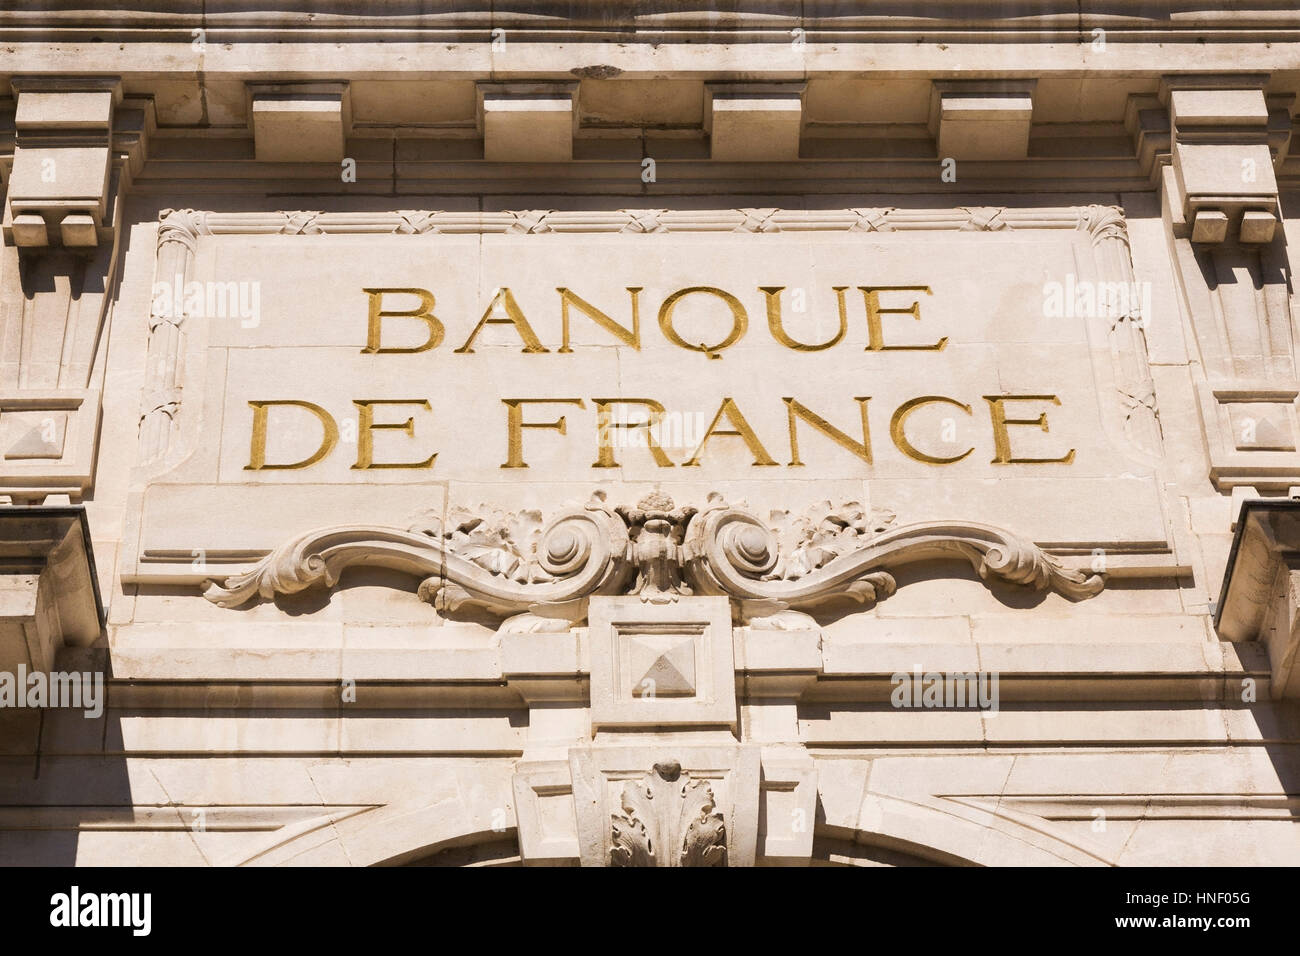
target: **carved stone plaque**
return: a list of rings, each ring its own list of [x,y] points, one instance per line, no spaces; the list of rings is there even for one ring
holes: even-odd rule
[[[672,593],[686,527],[715,491],[751,510],[776,536],[799,535],[799,517],[822,501],[856,503],[868,518],[892,513],[901,528],[932,521],[978,522],[1082,558],[1102,546],[1112,567],[1175,564],[1155,488],[1159,434],[1122,215],[1110,206],[1023,210],[999,208],[904,209],[551,212],[547,211],[229,214],[169,210],[160,225],[151,360],[185,378],[176,405],[142,422],[139,528],[122,560],[126,582],[221,583],[304,534],[333,525],[378,527],[460,541],[505,580],[532,584],[579,560],[577,538],[551,537],[545,556],[535,546],[544,527],[599,488],[635,541],[633,594]],[[662,673],[664,695],[685,695],[690,676]],[[639,504],[654,493],[675,504],[661,511]],[[194,513],[208,514],[202,541],[193,532]]]

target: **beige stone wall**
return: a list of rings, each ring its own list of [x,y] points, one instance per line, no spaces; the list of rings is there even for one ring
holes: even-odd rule
[[[537,5],[545,21],[462,9],[398,16],[388,43],[359,8],[315,34],[290,11],[140,14],[136,25],[88,10],[42,15],[67,41],[30,39],[31,12],[1,14],[0,158],[6,197],[0,323],[0,558],[0,668],[105,674],[104,712],[0,706],[0,862],[94,865],[644,864],[638,831],[683,850],[653,864],[1289,865],[1300,861],[1294,499],[1300,484],[1295,268],[1300,171],[1291,148],[1300,18],[1278,8],[1154,17],[1149,11],[1043,11],[1011,32],[981,4],[951,3],[924,19],[738,9],[726,18],[615,11],[585,20]],[[316,402],[343,431],[330,455],[301,469],[254,469],[253,400]],[[694,434],[659,465],[644,446],[616,446],[617,467],[599,469],[598,400],[657,399]],[[444,340],[423,353],[366,355],[370,288],[430,290]],[[996,674],[996,708],[896,707],[897,674]],[[356,400],[421,399],[375,418],[413,427],[373,431],[373,461],[412,463],[437,451],[430,468],[359,469]],[[734,291],[749,320],[743,337],[718,349],[733,320],[717,298],[680,303],[681,344],[666,338],[662,304],[672,292],[701,285]],[[207,291],[257,291],[257,316],[166,308],[174,275]],[[317,419],[268,418],[267,462],[304,460],[318,443]],[[808,344],[834,335],[838,288],[847,289],[844,340],[819,352],[774,340],[764,288],[780,288],[785,332]],[[585,404],[529,406],[524,422],[569,424],[520,431],[527,469],[510,469],[508,398],[581,398]],[[1051,283],[1131,289],[1122,306],[1053,310]],[[84,507],[104,623],[71,525],[51,530],[36,507]],[[743,435],[697,440],[730,396],[772,464]],[[1041,396],[1004,413],[1048,424],[1010,423],[1015,462],[1003,458],[991,397]],[[384,316],[381,345],[416,348],[432,324]],[[652,820],[636,808],[641,791],[683,802],[681,819]],[[875,340],[861,287],[908,286],[876,304],[891,307]],[[580,295],[606,322],[571,304],[572,351],[563,352],[559,286]],[[802,417],[794,466],[790,397],[840,431],[840,441]],[[533,350],[499,291],[507,283],[546,353]],[[867,396],[871,462],[858,453],[858,396]],[[639,288],[639,341],[629,343],[630,287]],[[910,398],[952,401],[895,416]]]

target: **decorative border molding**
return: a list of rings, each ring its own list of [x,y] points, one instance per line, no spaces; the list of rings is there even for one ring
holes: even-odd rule
[[[1109,238],[1128,239],[1121,208],[1095,205],[1049,209],[1020,209],[997,206],[966,206],[945,210],[869,207],[820,210],[792,210],[773,207],[718,210],[679,210],[649,207],[614,210],[562,211],[558,210],[446,211],[402,210],[370,212],[296,211],[233,213],[165,209],[160,215],[159,246],[178,240],[193,254],[200,237],[236,235],[371,235],[607,233],[637,234],[711,232],[762,233],[825,231],[876,232],[929,231],[989,231],[1039,229],[1079,229],[1089,232],[1095,242]]]

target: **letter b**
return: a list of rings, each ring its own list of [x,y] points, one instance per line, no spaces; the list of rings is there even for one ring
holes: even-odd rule
[[[443,324],[432,313],[436,299],[429,291],[418,288],[366,288],[362,289],[369,297],[367,346],[361,350],[363,354],[384,354],[417,353],[435,348],[443,341],[445,330]],[[425,342],[415,347],[381,347],[382,320],[386,317],[407,317],[423,320],[427,326],[428,334]],[[417,307],[406,310],[384,310],[382,297],[386,294],[404,294],[416,296],[421,301]]]

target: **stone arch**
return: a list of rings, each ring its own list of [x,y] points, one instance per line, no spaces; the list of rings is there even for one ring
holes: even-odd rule
[[[456,858],[463,858],[464,865],[505,865],[513,861],[504,844],[513,844],[515,858],[518,854],[516,826],[512,811],[506,820],[493,819],[494,809],[485,806],[473,807],[456,798],[430,803],[407,802],[326,815],[271,833],[264,842],[225,864],[239,866],[321,865],[358,866],[457,865]],[[478,846],[485,848],[481,853],[448,853]]]
[[[941,796],[905,797],[868,792],[861,801],[828,809],[822,804],[815,832],[813,864],[1004,866],[1104,866],[1117,864],[1106,851],[1051,831],[1048,822]],[[258,866],[307,865],[400,866],[512,865],[518,862],[517,828],[512,815],[495,831],[490,807],[472,807],[457,797],[431,803],[401,803],[323,815],[269,835],[264,842],[226,864]]]
[[[823,864],[838,856],[851,866],[894,861],[963,866],[1110,866],[1117,865],[1109,852],[1053,832],[1048,822],[1005,813],[949,798],[930,796],[911,798],[872,793],[846,811],[822,810],[815,834]],[[851,847],[872,848],[868,853]]]

